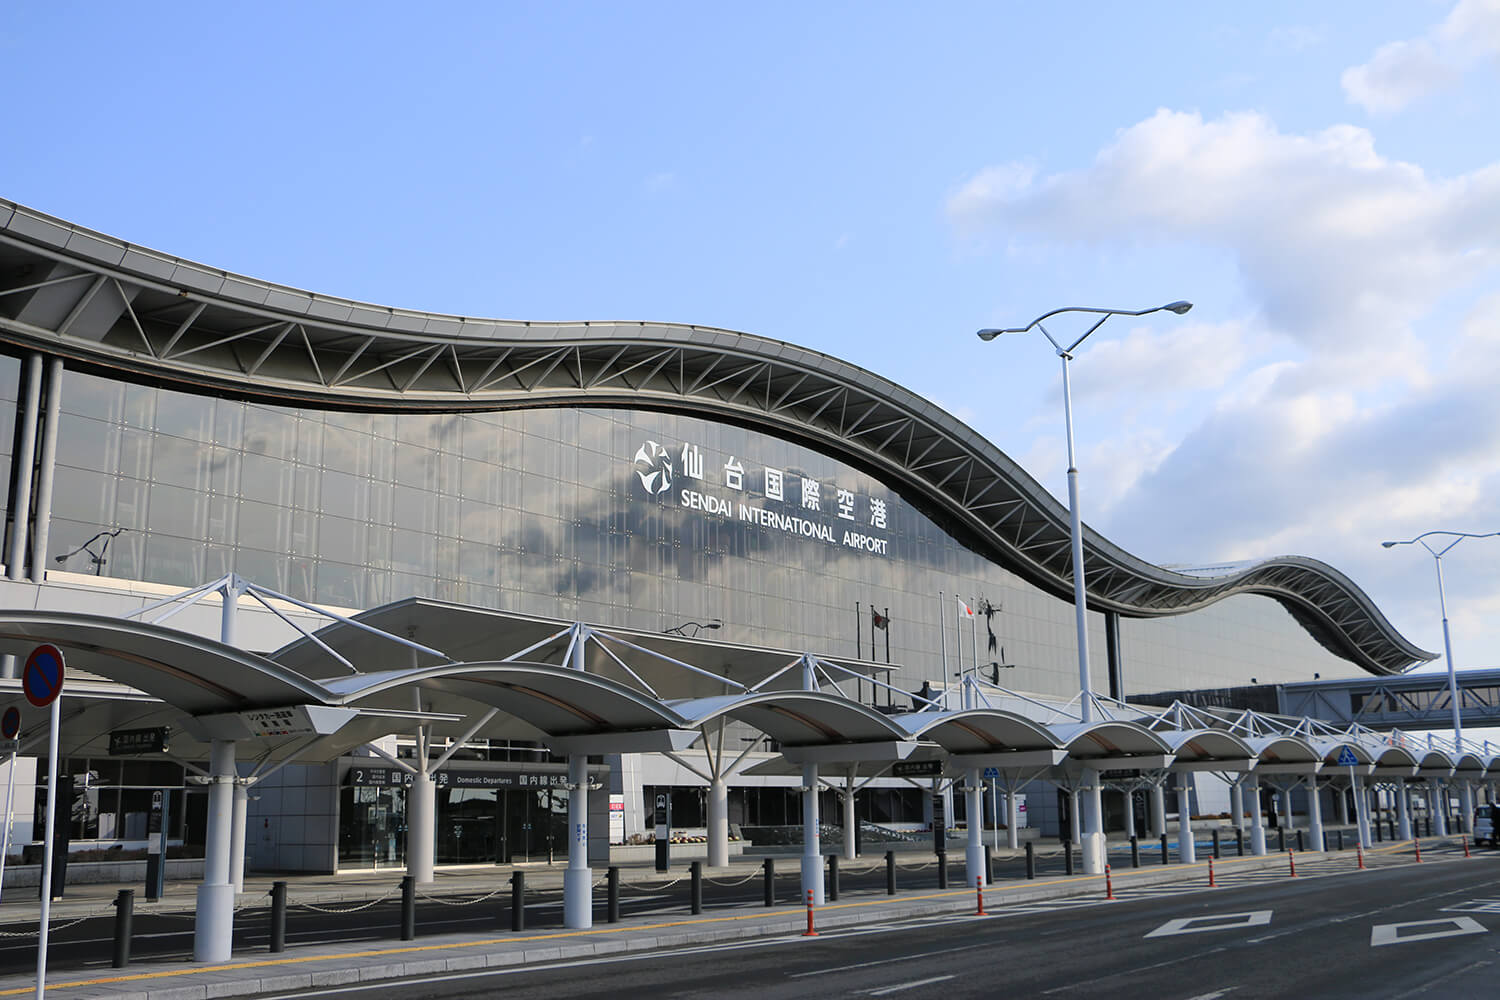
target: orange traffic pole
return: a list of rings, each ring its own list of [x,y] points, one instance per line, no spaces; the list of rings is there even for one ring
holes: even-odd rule
[[[983,876],[976,876],[976,886],[977,906],[976,915],[981,916],[986,915],[984,908],[983,883]]]
[[[1212,856],[1208,860],[1209,887],[1216,887],[1215,875]]]
[[[814,928],[814,904],[813,899],[814,895],[813,890],[807,890],[807,928],[803,936],[819,936]]]
[[[1107,899],[1111,900],[1115,899],[1112,889],[1111,867],[1106,863],[1105,869],[1106,881]]]
[[[1289,865],[1289,871],[1290,877],[1296,877],[1295,862],[1295,851],[1288,851]]]
[[[1414,839],[1415,859],[1418,864],[1422,862],[1419,839]]]
[[[1463,839],[1464,855],[1467,858],[1471,857],[1469,849],[1467,837],[1465,836]]]
[[[1357,845],[1358,867],[1362,871],[1365,867],[1362,850],[1362,845]]]

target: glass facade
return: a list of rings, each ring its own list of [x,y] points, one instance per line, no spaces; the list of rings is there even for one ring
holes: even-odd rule
[[[298,598],[355,610],[414,595],[653,632],[686,621],[723,620],[718,639],[846,656],[891,656],[908,688],[943,679],[943,643],[950,657],[1013,665],[996,675],[1005,687],[1066,697],[1077,689],[1071,604],[1042,592],[957,541],[937,515],[860,469],[769,434],[691,416],[639,410],[565,407],[454,414],[371,414],[272,407],[120,382],[71,371],[65,375],[48,563],[108,526],[128,529],[111,544],[105,575],[187,587],[232,571]],[[1357,667],[1328,653],[1270,599],[1242,595],[1182,617],[1121,622],[1128,692],[1286,680],[1358,675]],[[1096,690],[1107,691],[1102,616],[1092,615]],[[955,595],[994,614],[959,630]],[[871,631],[871,606],[890,616],[888,631]]]

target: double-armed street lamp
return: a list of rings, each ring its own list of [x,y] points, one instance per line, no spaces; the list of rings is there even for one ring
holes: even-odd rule
[[[1426,532],[1407,540],[1382,542],[1382,547],[1389,548],[1401,545],[1420,544],[1434,557],[1443,630],[1444,650],[1447,668],[1455,747],[1459,753],[1463,753],[1463,741],[1460,699],[1451,647],[1449,620],[1447,614],[1441,558],[1466,538],[1496,537],[1500,532],[1475,533],[1435,530]],[[1464,829],[1469,830],[1472,823],[1473,805],[1471,787],[1465,782],[1462,789]],[[1442,539],[1436,542],[1428,541],[1434,538]]]
[[[1021,327],[980,329],[976,334],[981,340],[990,341],[1003,334],[1024,333],[1037,328],[1047,339],[1062,362],[1062,380],[1066,430],[1071,546],[1079,670],[1081,722],[1093,721],[1094,706],[1089,667],[1082,529],[1074,438],[1069,365],[1075,350],[1112,316],[1138,317],[1161,311],[1182,315],[1192,309],[1192,303],[1179,300],[1164,305],[1141,310],[1129,310],[1083,307],[1064,307],[1047,312]],[[1090,875],[1102,872],[1103,852],[1098,775],[1085,768],[1081,783],[1086,788],[1082,800],[1082,830],[1084,837],[1084,868]],[[1043,322],[1070,312],[1098,316],[1082,335],[1065,344],[1049,332]],[[1186,801],[1180,808],[1188,809]]]
[[[675,635],[685,637],[696,637],[702,630],[719,630],[722,626],[722,620],[716,618],[709,622],[686,621],[663,630],[663,634]],[[691,632],[685,631],[690,628],[694,630]]]

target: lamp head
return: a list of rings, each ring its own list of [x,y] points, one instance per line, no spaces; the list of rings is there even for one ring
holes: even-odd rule
[[[720,629],[722,626],[722,622],[719,618],[702,626],[705,628],[712,630]]]
[[[1186,314],[1194,305],[1190,302],[1182,300],[1178,300],[1163,306],[1162,309],[1180,315]]]
[[[982,340],[987,342],[991,341],[1005,331],[997,328],[986,328],[978,331],[977,336]]]
[[[1382,547],[1388,548],[1393,547],[1402,543],[1395,541],[1384,541],[1381,543]]]

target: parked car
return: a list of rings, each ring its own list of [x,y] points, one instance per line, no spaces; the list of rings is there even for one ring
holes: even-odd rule
[[[1476,845],[1486,845],[1493,848],[1497,846],[1495,838],[1496,821],[1500,819],[1500,805],[1482,805],[1476,808],[1473,826],[1473,837]]]

